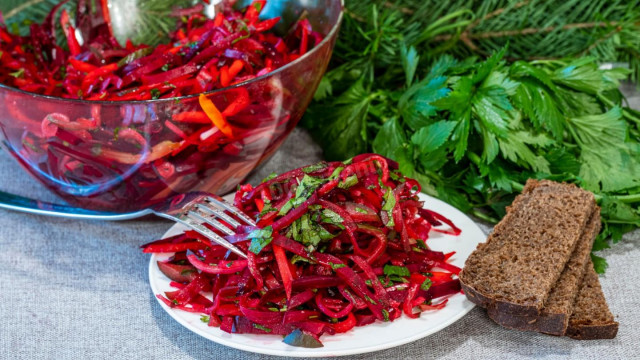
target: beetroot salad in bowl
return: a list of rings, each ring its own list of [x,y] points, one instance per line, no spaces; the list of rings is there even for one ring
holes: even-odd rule
[[[194,1],[188,7],[177,8],[167,2],[171,11],[167,16],[174,25],[157,45],[122,40],[123,26],[136,19],[134,9],[130,11],[131,19],[122,11],[122,1],[78,1],[63,1],[52,7],[44,19],[23,22],[28,31],[16,31],[6,10],[0,26],[0,138],[3,146],[29,173],[71,205],[87,209],[122,213],[140,210],[175,194],[193,191],[225,193],[233,189],[252,170],[275,151],[301,118],[316,89],[329,61],[342,15],[342,3],[337,0],[301,1],[226,1],[216,4],[205,1]]]

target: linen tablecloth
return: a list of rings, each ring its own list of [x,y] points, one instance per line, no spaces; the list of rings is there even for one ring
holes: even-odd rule
[[[177,359],[261,359],[266,357],[229,348],[212,342],[192,333],[168,316],[156,301],[148,283],[149,256],[140,252],[139,245],[160,237],[172,224],[166,221],[152,219],[115,223],[50,218],[0,210],[0,359],[67,359],[90,358]],[[610,265],[601,282],[613,313],[618,315],[620,327],[616,340],[580,341],[532,333],[506,330],[493,323],[480,308],[476,308],[456,323],[434,335],[401,347],[354,357],[360,359],[507,359],[531,358],[622,359],[640,358],[640,230],[626,236],[622,242],[603,252]],[[254,184],[273,171],[282,171],[320,160],[323,154],[303,130],[297,129],[280,150],[248,180]],[[5,152],[0,152],[0,189],[44,200],[57,201],[55,197],[33,180]],[[629,94],[632,106],[640,109],[640,96],[631,85],[623,89]],[[490,232],[490,226],[481,223],[484,232]]]

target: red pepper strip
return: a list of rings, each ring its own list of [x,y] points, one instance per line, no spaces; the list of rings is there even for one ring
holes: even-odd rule
[[[191,264],[201,271],[210,274],[232,274],[243,269],[247,266],[247,260],[242,260],[226,261],[222,260],[217,264],[208,264],[198,259],[198,257],[194,254],[188,254],[187,258]]]
[[[208,116],[204,112],[198,111],[191,111],[189,112],[185,112],[172,114],[172,120],[178,122],[187,123],[208,124],[212,123]]]
[[[456,254],[455,250],[454,252],[453,250],[452,252],[444,254],[444,261],[448,261],[452,256]]]
[[[292,288],[292,284],[293,278],[289,266],[289,262],[286,256],[284,249],[274,244],[273,246],[273,250],[280,274],[282,278],[283,284],[288,301],[291,299]]]
[[[3,25],[1,28],[0,26],[0,40],[1,40],[6,43],[11,43],[13,42],[13,38],[5,29]],[[4,24],[4,21],[1,22]]]
[[[94,84],[99,78],[107,75],[117,70],[118,68],[117,62],[112,64],[106,65],[98,68],[91,72],[87,74],[87,76],[83,79],[81,87],[82,93],[83,95],[87,95],[91,92],[91,88]]]
[[[190,302],[194,298],[204,289],[208,281],[202,274],[200,274],[184,288],[179,291],[172,300],[176,300],[180,304],[186,304]]]
[[[218,13],[214,19],[213,27],[218,27],[222,25],[223,24],[224,16],[222,13]]]
[[[233,80],[242,70],[244,66],[243,62],[240,60],[235,60],[231,65],[228,70],[229,81]]]
[[[432,305],[422,304],[418,305],[419,307],[422,311],[433,310],[439,310],[445,307],[449,299],[445,299],[445,300],[439,303],[440,304]]]
[[[368,225],[364,225],[360,224],[362,225],[358,225],[358,231],[373,236],[378,240],[377,244],[369,246],[368,249],[374,247],[370,253],[366,258],[366,263],[370,264],[374,263],[378,259],[385,253],[387,246],[388,241],[386,236],[383,231],[377,228]]]
[[[346,320],[333,324],[330,325],[336,333],[344,333],[352,329],[356,326],[356,319],[355,315],[351,312],[349,312]]]
[[[173,80],[180,77],[194,73],[199,70],[195,63],[190,63],[183,66],[175,68],[174,69],[157,74],[153,75],[143,75],[142,80],[144,84],[159,84],[172,81]]]
[[[250,104],[249,93],[247,89],[243,87],[235,89],[236,97],[233,102],[228,105],[226,109],[222,113],[223,117],[227,117],[236,115],[243,110]]]
[[[205,113],[209,118],[214,125],[224,134],[228,137],[233,139],[234,137],[233,130],[224,117],[220,112],[212,101],[205,95],[201,94],[199,97],[199,102],[201,107]]]
[[[220,83],[222,87],[227,87],[230,85],[231,79],[229,73],[228,66],[224,65],[220,70]]]
[[[449,271],[454,274],[458,275],[462,269],[452,264],[442,261],[433,261],[434,265],[434,267],[438,267],[444,270]]]
[[[169,253],[190,250],[194,251],[207,249],[208,245],[201,242],[187,242],[189,243],[169,244],[164,244],[150,245],[144,248],[143,253]]]
[[[256,262],[256,258],[255,254],[249,251],[248,253],[247,251],[247,264],[248,268],[256,283],[256,288],[261,289],[264,287],[264,281]]]
[[[245,14],[245,18],[249,23],[253,23],[258,20],[259,16],[259,15],[263,9],[266,3],[266,0],[257,0],[250,3],[252,4],[248,6]]]
[[[254,28],[256,32],[262,32],[267,31],[274,27],[281,19],[281,17],[276,17],[274,18],[265,20],[257,24],[256,24]]]
[[[351,302],[347,302],[347,304],[339,311],[334,311],[328,308],[329,307],[325,304],[322,292],[318,292],[315,297],[315,301],[318,308],[321,312],[328,316],[332,318],[341,318],[350,314],[354,306]]]
[[[68,60],[71,65],[77,70],[88,73],[93,71],[97,69],[98,67],[88,63],[81,61],[78,60],[71,56]]]
[[[418,290],[420,285],[416,284],[412,284],[409,289],[406,297],[404,302],[403,303],[403,311],[408,317],[413,319],[418,318],[420,314],[414,314],[413,311],[412,302]]]
[[[205,312],[205,307],[201,305],[197,304],[193,304],[189,307],[184,305],[176,305],[175,303],[161,295],[157,294],[156,297],[168,306],[172,308],[181,310],[193,313],[201,313]]]
[[[255,203],[257,208],[259,212],[263,212],[262,211],[264,207],[264,201],[261,199],[255,199]]]
[[[438,232],[451,235],[457,236],[461,233],[461,229],[455,226],[455,225],[452,221],[438,213],[432,211],[427,209],[420,209],[419,211],[421,216],[429,216],[448,225],[452,230],[443,230],[433,227],[432,230]]]
[[[370,292],[362,278],[335,256],[328,254],[315,252],[314,255],[318,262],[323,266],[332,268],[340,278],[342,278],[354,291],[357,294],[365,300],[369,308],[372,312],[379,320],[383,320],[384,318],[382,311],[382,306],[374,300],[374,294]],[[344,267],[339,267],[340,265],[344,265]]]
[[[67,44],[72,55],[74,56],[79,55],[82,51],[81,47],[75,35],[75,31],[74,27],[70,23],[69,16],[65,8],[61,14],[61,24],[64,32],[67,39]]]

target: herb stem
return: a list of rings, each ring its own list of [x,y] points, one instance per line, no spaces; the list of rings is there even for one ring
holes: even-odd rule
[[[492,223],[494,224],[499,222],[499,219],[493,217],[488,215],[485,213],[477,209],[475,209],[472,211],[472,215],[478,218],[487,222]]]

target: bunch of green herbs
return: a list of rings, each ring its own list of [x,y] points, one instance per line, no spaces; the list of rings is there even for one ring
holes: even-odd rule
[[[630,70],[619,68],[605,70],[598,68],[598,59],[593,57],[507,62],[508,45],[486,58],[467,57],[460,61],[449,55],[433,56],[442,49],[433,48],[419,35],[447,27],[447,21],[420,27],[418,23],[406,24],[407,13],[397,9],[370,5],[367,17],[347,13],[331,69],[324,78],[304,121],[324,150],[329,161],[345,159],[361,153],[374,151],[397,161],[403,174],[420,180],[424,191],[486,221],[497,222],[505,213],[505,208],[522,189],[528,178],[573,182],[595,193],[602,209],[603,229],[594,246],[594,252],[609,247],[608,239],[618,242],[623,234],[640,226],[640,113],[627,107],[619,88],[621,80],[629,76]],[[598,272],[603,272],[606,266],[604,259],[592,255]]]

